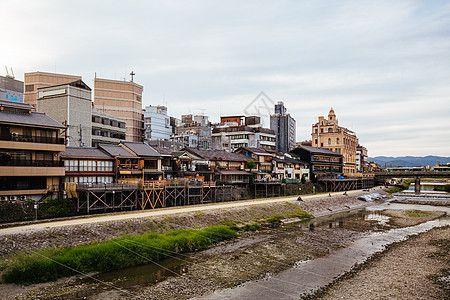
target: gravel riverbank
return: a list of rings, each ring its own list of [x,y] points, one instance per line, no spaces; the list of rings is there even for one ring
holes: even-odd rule
[[[325,300],[338,299],[450,299],[450,227],[437,228],[425,233],[411,237],[406,241],[392,245],[385,251],[367,262],[357,270],[349,274],[328,288],[320,298]]]

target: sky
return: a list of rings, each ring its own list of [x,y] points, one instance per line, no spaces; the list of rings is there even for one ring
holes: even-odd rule
[[[188,113],[209,115],[211,122],[218,122],[220,115],[236,115],[259,112],[268,127],[268,107],[281,100],[297,123],[297,141],[311,139],[311,126],[320,115],[326,116],[331,107],[335,110],[340,125],[355,131],[361,144],[368,148],[369,156],[450,155],[450,1],[414,0],[292,1],[219,1],[211,0],[179,1],[96,1],[0,0],[2,15],[2,46],[0,50],[0,75],[7,75],[4,66],[13,67],[16,79],[23,80],[23,73],[39,71],[78,75],[91,87],[95,77],[130,81],[130,72],[135,71],[134,81],[144,86],[143,105],[166,105],[170,115],[177,117]],[[263,99],[257,97],[262,91],[267,96]]]

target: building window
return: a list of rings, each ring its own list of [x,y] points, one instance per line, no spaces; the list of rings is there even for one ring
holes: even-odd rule
[[[331,138],[328,138],[328,143],[330,146],[331,142]]]
[[[336,141],[337,144],[341,143],[339,142],[339,138],[337,138]]]
[[[323,128],[320,129],[321,133],[323,133]]]
[[[315,140],[315,144],[317,145],[318,144],[318,140],[316,138]]]
[[[25,91],[28,92],[33,92],[34,90],[34,85],[32,84],[28,85],[25,86]]]
[[[321,147],[323,147],[323,143],[321,143]]]

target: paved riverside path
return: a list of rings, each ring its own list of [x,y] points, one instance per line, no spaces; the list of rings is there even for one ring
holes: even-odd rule
[[[298,196],[292,196],[290,197],[264,198],[240,201],[224,202],[200,205],[180,206],[176,207],[152,209],[139,211],[133,211],[99,216],[83,217],[68,220],[54,221],[50,221],[41,223],[19,226],[11,227],[0,229],[0,235],[13,234],[42,229],[76,225],[114,221],[168,215],[183,213],[196,212],[210,210],[223,209],[266,204],[293,201],[297,200]],[[300,195],[303,200],[327,197],[329,193],[320,193],[322,194],[306,195]],[[347,195],[359,193],[363,190],[355,190],[351,191],[347,191]],[[341,195],[344,193],[342,192],[332,192],[330,196]]]

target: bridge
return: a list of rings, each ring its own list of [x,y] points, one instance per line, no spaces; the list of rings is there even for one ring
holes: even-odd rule
[[[373,173],[375,178],[376,183],[384,183],[387,179],[394,178],[450,178],[450,171],[395,171],[389,172],[383,171],[385,172],[377,172]]]

